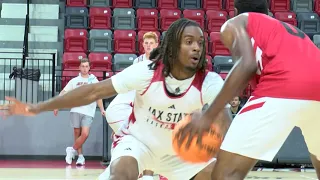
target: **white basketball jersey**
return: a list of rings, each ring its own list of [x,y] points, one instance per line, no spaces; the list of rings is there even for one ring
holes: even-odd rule
[[[172,138],[172,131],[177,123],[187,115],[197,110],[201,110],[203,106],[201,88],[207,72],[198,72],[190,86],[185,93],[177,96],[170,94],[165,87],[165,78],[162,74],[163,65],[159,65],[154,74],[150,84],[142,94],[137,94],[134,103],[133,112],[130,117],[128,126],[126,131],[134,136],[141,141],[158,154],[173,154],[172,148],[168,149],[168,147],[172,147],[171,136]]]

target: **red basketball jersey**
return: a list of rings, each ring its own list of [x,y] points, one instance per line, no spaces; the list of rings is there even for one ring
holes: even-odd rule
[[[248,17],[247,31],[251,39],[256,57],[256,61],[258,65],[257,77],[254,78],[255,83],[252,85],[256,88],[253,92],[253,96],[264,97],[272,97],[296,99],[315,100],[320,101],[320,52],[316,45],[311,41],[309,37],[296,27],[280,21],[266,15],[258,13],[247,13]]]

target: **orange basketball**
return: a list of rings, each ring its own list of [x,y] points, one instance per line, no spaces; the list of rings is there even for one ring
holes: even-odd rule
[[[196,140],[197,142],[197,137],[194,137],[188,149],[184,148],[187,142],[187,137],[180,148],[178,146],[178,142],[176,136],[176,135],[179,131],[179,129],[187,125],[191,120],[191,115],[188,115],[178,123],[176,125],[173,131],[172,142],[174,150],[179,157],[183,160],[190,163],[199,163],[208,162],[211,158],[215,157],[222,143],[222,136],[221,136],[219,131],[219,127],[215,126],[212,125],[211,130],[212,133],[205,133],[202,138],[202,146],[197,145]]]

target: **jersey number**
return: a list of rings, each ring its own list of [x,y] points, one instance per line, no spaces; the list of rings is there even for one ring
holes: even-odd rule
[[[290,26],[286,23],[282,22],[280,23],[284,26],[288,33],[289,33],[294,36],[304,39],[305,37],[305,35],[301,30],[294,26],[291,26],[290,24]],[[293,29],[296,31],[295,33],[293,30]]]

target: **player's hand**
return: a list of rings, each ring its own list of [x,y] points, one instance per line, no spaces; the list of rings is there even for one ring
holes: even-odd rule
[[[105,115],[105,111],[103,110],[101,110],[101,113],[104,117]]]
[[[202,114],[200,111],[198,111],[191,114],[191,121],[184,127],[180,129],[177,135],[178,141],[178,145],[181,147],[186,138],[187,140],[187,142],[185,146],[187,150],[189,148],[192,141],[194,137],[197,137],[197,143],[200,147],[202,143],[202,137],[203,133],[208,132],[210,132],[212,123],[212,121],[204,116]]]
[[[1,116],[4,118],[6,118],[10,116],[16,115],[29,116],[33,116],[37,114],[36,111],[37,113],[35,106],[24,103],[23,103],[12,97],[5,97],[5,100],[9,101],[9,104],[1,105],[0,104]]]
[[[58,114],[58,109],[55,109],[54,112],[54,116],[57,116]]]

